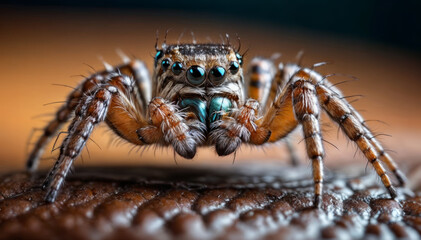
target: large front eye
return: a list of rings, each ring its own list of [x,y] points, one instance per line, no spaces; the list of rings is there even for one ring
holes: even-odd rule
[[[230,63],[230,65],[229,69],[232,74],[236,74],[237,73],[239,69],[239,65],[238,63],[233,61],[233,62]]]
[[[175,62],[172,66],[172,70],[175,75],[178,75],[182,72],[183,68],[183,64],[180,62]]]
[[[214,83],[218,84],[222,82],[224,78],[226,70],[222,67],[220,66],[216,66],[212,68],[209,73],[209,79]]]
[[[192,84],[193,85],[199,85],[203,83],[205,79],[205,71],[202,67],[198,66],[191,66],[187,71],[187,76],[188,82]]]

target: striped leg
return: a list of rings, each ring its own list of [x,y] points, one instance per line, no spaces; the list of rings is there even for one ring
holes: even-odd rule
[[[361,116],[343,97],[341,93],[337,88],[333,86],[327,87],[327,84],[330,84],[326,78],[326,77],[322,75],[317,72],[307,68],[303,68],[298,71],[294,70],[295,72],[294,76],[300,76],[306,79],[310,79],[316,86],[323,86],[324,89],[318,88],[317,92],[324,92],[328,91],[328,95],[335,95],[336,99],[337,97],[341,103],[341,107],[343,106],[347,108],[347,111],[351,113],[355,119],[359,122],[359,126],[361,126],[363,130],[365,137],[368,139],[371,146],[374,147],[375,151],[378,155],[379,159],[387,165],[387,166],[393,173],[401,185],[404,185],[406,178],[403,173],[399,170],[398,166],[388,153],[387,154],[379,142],[378,142],[365,124],[364,120]],[[326,109],[326,105],[322,107]]]
[[[401,172],[396,163],[388,153],[386,153],[380,142],[375,138],[369,129],[365,124],[364,120],[361,116],[352,106],[348,105],[348,106],[353,114],[359,121],[363,126],[367,139],[369,140],[371,144],[376,150],[381,161],[385,163],[387,165],[388,169],[392,171],[398,181],[400,186],[404,186],[407,180],[404,174]]]
[[[320,109],[314,85],[310,82],[305,80],[297,80],[292,87],[293,106],[296,118],[303,127],[304,136],[306,144],[307,153],[312,162],[314,186],[314,207],[319,208],[321,207],[322,199],[323,177],[323,161],[324,151],[319,122]]]
[[[128,77],[133,77],[134,81],[139,93],[136,97],[140,106],[141,113],[146,114],[148,105],[152,98],[151,94],[152,94],[151,80],[149,72],[146,66],[143,61],[136,59],[131,59],[119,50],[119,54],[124,64],[112,67],[105,63],[107,69],[101,73],[105,75],[113,72],[118,71],[123,75],[130,76]]]
[[[251,61],[248,72],[247,76],[249,81],[248,82],[249,86],[248,87],[248,97],[249,97],[258,101],[262,107],[260,111],[264,111],[267,102],[273,100],[268,98],[271,92],[272,84],[275,77],[277,70],[273,60],[264,58],[256,57]]]
[[[83,94],[91,94],[91,92],[97,85],[106,81],[108,77],[118,70],[123,74],[129,76],[133,76],[136,85],[132,87],[137,89],[131,93],[132,103],[136,105],[136,110],[143,115],[146,115],[147,106],[151,99],[151,85],[148,70],[142,61],[136,59],[132,60],[126,56],[122,55],[123,64],[115,67],[113,67],[105,63],[106,70],[93,75],[85,80],[70,93],[65,104],[57,111],[56,116],[44,129],[43,134],[37,141],[27,160],[26,167],[28,171],[36,171],[39,161],[39,160],[45,149],[46,145],[50,142],[52,137],[56,135],[59,129],[67,122],[77,106]]]
[[[348,103],[341,99],[339,95],[323,85],[317,85],[316,90],[318,94],[319,100],[323,107],[333,120],[338,123],[349,138],[356,143],[367,159],[373,166],[376,172],[380,177],[382,182],[389,192],[391,197],[394,198],[397,196],[396,191],[392,185],[390,179],[378,158],[378,153],[369,138],[373,135],[367,135],[367,130],[355,115],[354,110],[350,108]]]
[[[58,192],[66,176],[70,169],[75,158],[79,155],[87,141],[94,127],[105,119],[110,103],[112,96],[117,93],[117,88],[108,85],[97,89],[93,95],[87,95],[82,98],[75,112],[76,115],[69,127],[69,133],[63,142],[60,150],[60,154],[58,159],[44,182],[43,187],[47,192],[45,198],[46,202],[54,202]]]
[[[272,103],[279,91],[285,87],[285,85],[289,79],[284,73],[284,66],[276,67],[273,58],[269,59],[267,58],[255,57],[251,62],[249,66],[248,74],[247,76],[249,80],[248,93],[248,97],[258,100],[260,104],[260,114],[262,114],[268,110],[272,106],[267,103]],[[299,161],[296,152],[296,150],[291,142],[291,138],[287,137],[284,140],[291,158],[291,164],[296,167],[299,163]]]
[[[83,93],[88,93],[100,83],[104,78],[99,75],[94,75],[86,80],[72,91],[69,95],[65,104],[57,111],[56,116],[44,129],[43,135],[39,138],[29,156],[27,160],[26,166],[28,171],[35,171],[39,163],[39,159],[43,153],[46,145],[62,126],[70,117],[78,104]]]
[[[197,120],[189,119],[183,117],[185,113],[178,111],[178,107],[172,104],[168,101],[159,97],[154,97],[149,105],[149,113],[151,120],[151,125],[141,128],[136,131],[140,139],[145,143],[150,144],[154,143],[171,144],[176,152],[183,157],[189,159],[193,158],[196,153],[197,145],[203,143],[205,139],[204,135],[206,128],[204,124]]]

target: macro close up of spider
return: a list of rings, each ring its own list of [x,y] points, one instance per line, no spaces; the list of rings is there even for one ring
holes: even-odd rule
[[[323,160],[325,153],[319,119],[322,112],[326,112],[341,128],[347,137],[356,144],[367,160],[373,167],[393,199],[398,195],[382,163],[393,173],[402,186],[405,182],[405,177],[394,161],[371,132],[360,115],[346,100],[338,89],[329,82],[330,75],[322,75],[314,69],[322,64],[316,64],[311,67],[304,67],[299,63],[285,63],[275,64],[274,59],[257,57],[251,60],[247,69],[243,69],[243,55],[240,50],[229,43],[186,43],[168,44],[164,41],[160,48],[156,46],[156,52],[152,79],[143,62],[121,54],[123,63],[115,67],[105,63],[105,70],[94,74],[87,78],[69,94],[67,101],[58,111],[55,118],[45,127],[43,134],[36,143],[27,162],[27,170],[34,171],[46,145],[66,121],[71,120],[66,137],[61,145],[59,157],[44,182],[43,187],[46,192],[45,201],[54,202],[74,161],[81,152],[97,124],[104,122],[121,138],[135,145],[146,146],[154,144],[172,147],[177,154],[189,160],[195,156],[197,147],[206,146],[214,146],[218,156],[233,154],[242,144],[259,145],[274,143],[286,138],[295,129],[301,125],[308,157],[311,161],[314,184],[314,207],[320,208],[322,201],[323,177]]]

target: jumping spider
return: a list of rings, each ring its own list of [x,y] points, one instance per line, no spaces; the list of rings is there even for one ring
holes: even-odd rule
[[[323,110],[341,127],[343,131],[358,147],[372,165],[393,199],[397,193],[380,161],[386,164],[403,186],[405,177],[391,158],[372,134],[360,115],[343,97],[339,90],[330,83],[327,78],[310,68],[303,67],[295,63],[288,63],[275,66],[272,59],[254,58],[251,62],[247,77],[249,77],[247,93],[243,73],[243,58],[239,51],[229,44],[199,44],[193,43],[168,45],[164,43],[160,49],[156,47],[153,77],[152,81],[144,64],[139,59],[132,60],[124,55],[122,65],[114,67],[106,64],[106,70],[94,74],[86,79],[70,93],[66,103],[58,110],[56,117],[45,128],[27,162],[27,169],[35,171],[45,146],[63,124],[74,114],[73,119],[68,128],[68,134],[61,146],[58,159],[46,178],[43,187],[46,191],[45,201],[53,203],[75,158],[80,154],[95,126],[103,120],[120,137],[136,145],[158,144],[172,147],[182,157],[190,159],[194,157],[198,146],[214,146],[218,155],[223,156],[233,153],[244,143],[255,145],[277,142],[283,139],[299,125],[302,125],[308,157],[312,162],[314,185],[314,206],[320,208],[322,201],[323,169],[324,150],[319,121],[320,114]]]

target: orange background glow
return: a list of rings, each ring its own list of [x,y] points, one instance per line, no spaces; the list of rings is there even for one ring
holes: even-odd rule
[[[170,29],[167,42],[175,42],[181,33],[185,32],[183,41],[191,41],[190,30],[194,31],[197,41],[208,41],[208,37],[216,42],[220,42],[220,34],[230,33],[233,37],[237,33],[241,37],[243,46],[249,50],[245,58],[246,64],[252,56],[260,55],[269,57],[274,53],[282,53],[281,61],[293,61],[298,50],[305,50],[304,64],[309,66],[317,62],[326,61],[332,64],[319,68],[322,73],[343,73],[358,77],[359,81],[339,85],[345,95],[361,94],[366,96],[353,104],[366,119],[386,121],[387,125],[377,122],[369,122],[374,132],[389,134],[393,137],[378,136],[386,147],[397,152],[391,154],[399,162],[412,161],[420,158],[421,148],[421,61],[420,54],[385,45],[338,37],[311,31],[298,31],[262,23],[233,21],[229,22],[204,14],[181,14],[169,11],[137,10],[114,11],[110,9],[75,11],[71,9],[4,7],[0,13],[0,77],[1,84],[0,105],[0,172],[8,171],[12,169],[24,169],[29,137],[31,129],[43,127],[52,116],[35,117],[41,114],[53,113],[61,104],[43,105],[47,103],[65,100],[70,88],[55,86],[51,84],[63,84],[74,86],[83,79],[77,75],[89,75],[92,71],[86,63],[99,70],[103,68],[97,56],[101,56],[111,64],[118,64],[120,60],[114,50],[118,48],[145,61],[149,69],[152,69],[156,29],[160,30],[162,39],[165,29]],[[132,146],[128,144],[109,144],[110,140],[118,138],[103,125],[95,131],[92,137],[102,149],[92,143],[88,143],[89,153],[83,151],[83,162],[80,157],[75,163],[84,165],[135,164],[174,164],[173,150],[162,149],[129,152]],[[337,126],[328,119],[324,118],[324,135],[327,140],[335,144],[340,151],[326,144],[327,155],[326,162],[330,166],[340,161],[359,161],[363,167],[366,162],[359,153],[353,158],[356,147],[341,134],[337,138]],[[284,144],[260,148],[243,146],[237,154],[236,163],[267,161],[278,159],[285,161],[287,157]],[[201,149],[192,161],[177,158],[178,165],[213,164],[232,164],[233,156],[219,158],[212,149]],[[43,167],[49,167],[58,152],[50,153],[52,143],[44,155]],[[304,144],[299,142],[303,137],[297,130],[294,139],[304,163]],[[332,82],[344,81],[347,77],[333,77]],[[30,142],[34,141],[40,132],[36,132]]]

